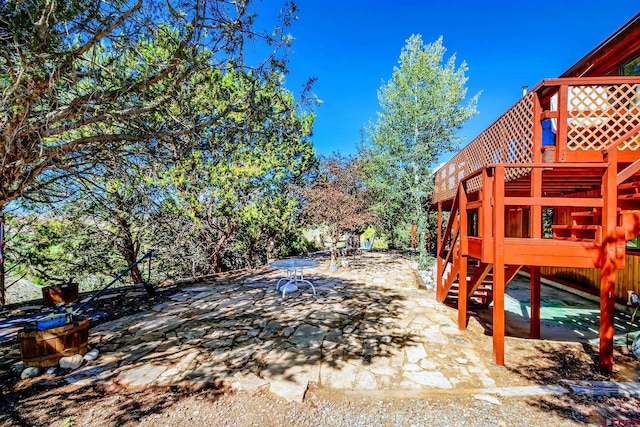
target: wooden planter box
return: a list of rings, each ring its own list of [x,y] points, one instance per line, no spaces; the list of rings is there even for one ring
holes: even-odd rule
[[[18,333],[19,348],[24,365],[28,367],[44,367],[55,366],[62,357],[78,354],[83,355],[87,352],[89,319],[84,319],[79,321],[63,326],[42,331],[22,331]]]
[[[49,286],[42,288],[43,302],[44,306],[52,307],[60,303],[71,303],[77,301],[79,297],[79,287],[78,283],[68,283],[66,284]]]

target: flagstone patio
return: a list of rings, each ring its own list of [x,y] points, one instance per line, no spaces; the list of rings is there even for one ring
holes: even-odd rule
[[[403,257],[379,253],[364,253],[351,260],[348,266],[331,273],[326,262],[304,273],[316,286],[317,296],[305,287],[284,298],[273,287],[283,272],[267,269],[230,279],[208,281],[185,287],[168,302],[156,305],[152,310],[105,323],[91,329],[90,346],[100,349],[100,358],[67,376],[67,381],[81,385],[110,381],[126,386],[176,385],[197,388],[212,384],[248,390],[266,389],[289,400],[301,401],[310,383],[338,389],[367,390],[472,387],[494,387],[496,382],[488,376],[487,357],[481,357],[454,324],[451,309],[434,301],[433,292],[425,290],[417,274]]]
[[[253,392],[265,389],[289,401],[302,401],[310,384],[329,389],[365,393],[455,392],[465,390],[493,392],[507,386],[541,386],[525,376],[513,376],[492,362],[491,338],[480,324],[471,318],[467,332],[458,330],[456,310],[435,301],[434,292],[426,289],[416,270],[412,269],[409,260],[398,254],[368,252],[349,259],[349,265],[331,273],[326,258],[320,258],[320,266],[305,271],[305,276],[315,284],[317,295],[305,287],[283,298],[274,286],[284,272],[266,268],[252,273],[242,272],[192,284],[181,284],[179,293],[147,310],[90,328],[90,346],[101,350],[98,358],[65,375],[65,381],[79,386],[114,384],[128,387],[179,386],[194,389],[213,386]],[[525,393],[557,393],[562,387],[551,388],[527,389]],[[529,345],[507,340],[507,355],[511,344],[515,347]]]

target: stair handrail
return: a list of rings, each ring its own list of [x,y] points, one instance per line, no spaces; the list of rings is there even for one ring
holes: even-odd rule
[[[478,269],[470,279],[467,290],[467,299],[469,299],[482,283],[493,267],[493,264],[487,263],[481,263]]]
[[[456,247],[456,242],[458,241],[459,235],[459,229],[460,228],[456,227],[452,235],[452,238],[449,250],[446,255],[446,257],[443,257],[444,265],[448,265],[446,264],[453,261],[452,260],[453,251]]]
[[[443,283],[441,283],[443,291],[442,295],[445,299],[448,293],[454,282],[456,277],[460,274],[460,256],[456,257],[452,257],[451,262],[451,268]],[[449,252],[453,255],[455,247]],[[446,266],[449,263],[445,263]]]
[[[454,197],[450,212],[449,217],[442,240],[442,244],[438,251],[438,255],[443,263],[443,267],[451,263],[451,269],[446,277],[438,277],[438,284],[444,291],[441,296],[444,298],[452,285],[455,278],[459,271],[459,264],[454,257],[455,252],[458,248],[459,236],[460,231],[459,222],[459,200],[458,196],[461,184],[462,186],[464,182],[460,180],[458,190]],[[448,251],[445,249],[448,245]]]
[[[610,154],[613,150],[617,149],[619,145],[626,141],[633,136],[639,132],[640,132],[640,124],[639,124],[624,134],[619,137],[610,145],[604,150],[603,157],[605,157]]]
[[[636,135],[640,132],[640,124],[639,124],[619,137],[603,151],[603,159],[606,161],[610,159],[612,154],[617,152],[618,147],[623,143],[627,141],[632,137]],[[638,159],[616,174],[616,178],[617,186],[621,184],[632,176],[637,172],[640,171],[640,159]]]
[[[453,221],[458,213],[459,205],[458,195],[458,191],[456,191],[456,194],[453,200],[453,203],[450,211],[449,218],[446,228],[441,241],[443,245],[438,250],[438,256],[444,259],[446,243],[451,236]]]

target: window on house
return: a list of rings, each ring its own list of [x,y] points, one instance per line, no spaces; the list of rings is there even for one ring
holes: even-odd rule
[[[640,249],[640,236],[637,236],[632,239],[628,241],[627,241],[626,245],[628,249]]]
[[[621,66],[620,74],[624,76],[640,76],[640,56],[639,56],[625,64]]]

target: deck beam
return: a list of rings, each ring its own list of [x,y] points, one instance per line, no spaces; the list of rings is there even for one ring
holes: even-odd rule
[[[503,243],[505,252],[505,263],[517,265],[540,266],[566,267],[587,268],[596,268],[597,259],[599,254],[599,248],[594,242],[579,242],[550,239],[505,238]]]

